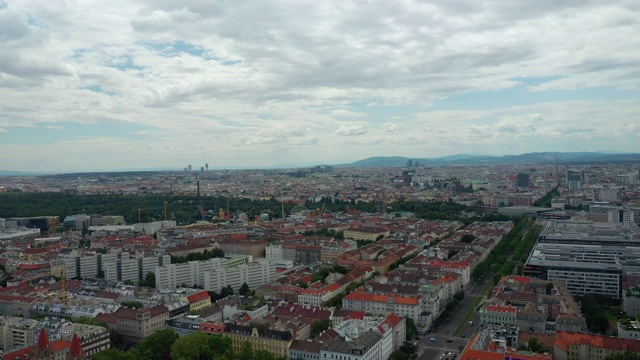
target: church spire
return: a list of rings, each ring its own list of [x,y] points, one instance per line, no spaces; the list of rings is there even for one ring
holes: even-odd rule
[[[68,359],[84,359],[86,358],[84,353],[79,339],[77,335],[78,334],[74,334],[72,339],[71,344],[68,355],[67,356]]]

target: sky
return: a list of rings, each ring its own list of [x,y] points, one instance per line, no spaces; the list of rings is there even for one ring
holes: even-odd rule
[[[347,163],[372,156],[438,157],[456,154],[501,155],[543,151],[595,151],[640,152],[640,1],[521,0],[361,1],[259,0],[255,1],[143,0],[76,1],[0,0],[0,170],[57,172],[199,167],[209,164],[209,168],[255,168]]]

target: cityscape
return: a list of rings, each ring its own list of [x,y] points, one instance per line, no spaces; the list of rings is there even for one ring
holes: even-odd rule
[[[148,0],[78,1],[0,0],[0,360],[640,360],[640,5],[632,0],[550,2],[525,0],[290,1]]]
[[[640,226],[640,162],[490,164],[426,166],[411,158],[399,167],[350,167],[322,165],[305,168],[260,170],[213,170],[188,166],[181,171],[92,173],[0,177],[0,238],[2,245],[3,352],[6,359],[66,356],[96,359],[142,357],[151,348],[164,347],[164,359],[232,357],[310,359],[338,358],[373,359],[562,359],[585,358],[612,359],[640,350]],[[190,352],[193,347],[218,349],[206,356]],[[215,346],[207,342],[229,338]]]

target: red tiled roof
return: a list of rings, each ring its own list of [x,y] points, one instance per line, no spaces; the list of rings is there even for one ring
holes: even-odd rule
[[[0,295],[0,302],[13,302],[26,303],[30,303],[35,302],[36,298],[21,296],[9,295]]]
[[[223,333],[225,328],[224,324],[208,323],[201,323],[200,326],[199,330],[200,332],[213,333]]]
[[[485,307],[485,311],[504,313],[509,313],[516,314],[517,312],[517,308],[513,307],[493,306],[490,305]]]
[[[382,295],[360,292],[353,292],[344,297],[344,299],[358,301],[375,302],[379,302],[388,303],[390,298],[394,299],[394,303],[409,305],[414,305],[414,306],[418,304],[418,300],[415,298],[399,296],[392,296]]]
[[[51,343],[51,350],[54,352],[58,352],[71,346],[71,343],[67,341],[63,340],[57,340]],[[77,337],[75,334],[73,335]]]
[[[112,314],[101,313],[95,316],[96,321],[103,322],[109,324],[115,324],[117,320],[116,316],[113,314]]]
[[[3,360],[17,360],[34,359],[34,347],[26,347],[28,348],[23,348],[12,352],[6,353],[3,356]]]
[[[20,263],[16,268],[20,270],[34,270],[41,269],[50,268],[50,264],[48,263],[28,264],[24,264]]]
[[[576,345],[586,343],[591,347],[603,348],[613,350],[620,350],[618,351],[628,350],[634,352],[640,352],[640,340],[634,340],[617,338],[598,335],[590,335],[578,333],[557,332],[554,344],[555,345],[566,351],[569,345]]]
[[[187,295],[187,300],[190,304],[193,303],[203,300],[210,297],[207,291],[200,291],[202,292],[195,293],[188,296]]]

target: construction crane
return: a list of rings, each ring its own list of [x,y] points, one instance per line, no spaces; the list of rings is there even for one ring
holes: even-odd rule
[[[142,211],[151,210],[156,210],[156,208],[154,207],[152,208],[144,208],[132,209],[132,212],[138,212],[138,223],[141,223],[141,213]]]
[[[66,307],[68,302],[66,290],[66,271],[65,273],[66,268],[66,264],[63,262],[61,266],[61,279],[60,298],[60,302]]]

